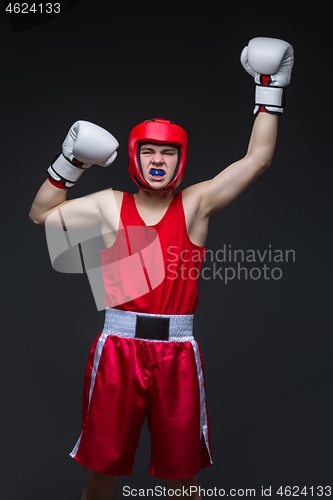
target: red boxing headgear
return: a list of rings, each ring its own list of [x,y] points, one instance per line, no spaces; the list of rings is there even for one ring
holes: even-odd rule
[[[179,126],[170,122],[169,120],[159,119],[153,119],[153,120],[141,123],[132,130],[129,136],[128,148],[129,150],[129,174],[139,187],[146,190],[153,190],[143,176],[140,161],[140,143],[159,143],[170,144],[178,146],[178,162],[175,171],[174,179],[164,188],[158,191],[165,192],[175,190],[179,185],[183,179],[185,170],[185,166],[187,158],[187,134],[185,130]]]

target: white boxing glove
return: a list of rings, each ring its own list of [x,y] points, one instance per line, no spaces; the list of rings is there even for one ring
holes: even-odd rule
[[[266,112],[282,115],[285,104],[285,89],[290,82],[292,69],[294,61],[294,54],[293,47],[287,42],[279,39],[262,37],[258,37],[251,40],[241,53],[241,62],[246,71],[253,76],[256,85],[254,114],[257,114],[262,106]]]
[[[52,164],[47,170],[49,177],[61,185],[58,186],[68,188],[73,187],[78,179],[86,169],[95,164],[105,167],[110,165],[115,159],[117,155],[118,142],[113,135],[104,129],[92,123],[85,121],[77,121],[70,129],[62,145],[62,152],[55,159]]]

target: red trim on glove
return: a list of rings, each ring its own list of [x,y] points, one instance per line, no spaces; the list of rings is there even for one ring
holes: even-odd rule
[[[51,184],[56,187],[62,189],[66,189],[68,188],[64,185],[65,181],[64,180],[58,181],[55,180],[50,177],[48,179]]]
[[[81,161],[75,158],[73,158],[73,164],[76,166],[81,167],[84,163]]]
[[[263,75],[262,74],[261,79],[263,85],[268,85],[270,81],[270,77],[267,75]],[[266,111],[262,105],[259,111],[260,112],[265,112],[266,114]]]

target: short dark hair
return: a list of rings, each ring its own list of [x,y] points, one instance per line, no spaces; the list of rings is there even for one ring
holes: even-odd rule
[[[142,123],[153,122],[157,119],[149,119],[147,120],[146,120]],[[170,120],[169,120],[171,124],[175,124],[175,122]]]

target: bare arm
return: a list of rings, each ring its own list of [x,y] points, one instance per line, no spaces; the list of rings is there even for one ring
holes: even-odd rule
[[[67,189],[60,189],[54,186],[47,180],[46,180],[39,190],[34,200],[28,217],[36,224],[41,225],[45,225],[46,218],[49,225],[59,226],[59,208],[61,212],[61,219],[66,221],[66,227],[69,228],[79,229],[96,226],[101,224],[102,218],[100,207],[106,197],[106,192],[96,193],[92,195],[71,200],[66,200],[67,193]]]
[[[62,152],[48,169],[49,176],[64,187],[72,187],[84,171],[94,164],[105,166],[110,165],[116,157],[119,144],[115,137],[104,129],[90,122],[78,120],[70,129],[62,145]],[[29,216],[34,223],[45,226],[46,219],[48,224],[58,226],[60,218],[66,213],[66,228],[68,224],[74,229],[78,229],[100,225],[102,221],[101,212],[101,205],[108,196],[98,193],[85,197],[73,200],[66,200],[67,189],[58,188],[46,180],[39,190],[32,205]]]
[[[192,186],[193,192],[199,195],[200,199],[200,210],[206,217],[210,217],[212,214],[230,204],[256,180],[270,165],[272,161],[275,149],[277,135],[278,121],[278,116],[273,114],[265,113],[259,113],[254,123],[247,151],[245,157],[227,167],[211,180]]]
[[[67,189],[60,189],[54,186],[47,180],[46,180],[40,188],[34,200],[30,210],[29,215],[30,220],[36,224],[44,225],[47,217],[53,210],[62,204],[66,201],[67,193]]]
[[[283,112],[284,102],[283,88],[287,87],[290,81],[294,58],[292,46],[287,42],[280,39],[261,37],[256,37],[250,41],[241,54],[241,63],[246,71],[253,77],[256,84],[255,103],[255,111],[263,109],[268,112],[259,112],[254,124],[247,152],[244,158],[232,164],[211,180],[193,187],[193,193],[197,193],[196,201],[200,208],[198,210],[203,219],[207,219],[215,212],[225,207],[237,198],[255,180],[269,167],[272,161],[275,149],[278,124],[278,115]]]

